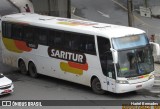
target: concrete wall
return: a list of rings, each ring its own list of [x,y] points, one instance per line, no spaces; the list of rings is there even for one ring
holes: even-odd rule
[[[67,5],[68,1],[69,0],[31,0],[33,3],[34,8],[36,13],[40,13],[42,14],[54,16],[67,17],[68,7],[67,8],[68,4]]]
[[[20,10],[20,12],[27,12],[26,9],[28,7],[29,8],[28,12],[35,13],[34,12],[33,4],[29,1],[31,0],[9,0],[10,2]],[[29,6],[26,7],[27,4]]]
[[[0,0],[0,16],[7,15],[8,14],[19,13],[19,9],[16,7],[11,3],[7,0]]]

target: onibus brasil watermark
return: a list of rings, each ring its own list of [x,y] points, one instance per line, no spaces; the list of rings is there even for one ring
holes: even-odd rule
[[[29,106],[35,106],[33,107],[38,106],[42,106],[42,102],[38,101],[2,101],[2,106],[16,106],[20,107]]]

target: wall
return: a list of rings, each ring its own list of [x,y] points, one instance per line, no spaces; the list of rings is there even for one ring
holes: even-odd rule
[[[33,3],[36,14],[37,13],[48,15],[54,16],[67,17],[68,6],[67,2],[68,4],[68,0],[31,0]]]

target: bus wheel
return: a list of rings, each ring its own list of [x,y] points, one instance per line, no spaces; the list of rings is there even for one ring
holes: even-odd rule
[[[98,78],[94,78],[92,81],[91,85],[93,92],[95,92],[97,94],[104,94],[105,92],[105,91],[101,89],[101,84]]]
[[[28,74],[26,67],[26,66],[23,60],[20,60],[19,63],[19,68],[21,73],[25,75]]]
[[[28,68],[30,76],[34,78],[38,77],[38,75],[36,67],[32,62],[30,62]]]

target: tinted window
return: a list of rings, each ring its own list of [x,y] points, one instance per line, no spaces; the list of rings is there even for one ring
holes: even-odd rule
[[[38,44],[47,45],[47,36],[48,34],[46,29],[36,28],[35,34],[37,41]]]
[[[64,42],[63,46],[65,49],[72,50],[73,51],[78,50],[77,44],[75,43],[79,42],[77,41],[81,39],[80,38],[78,34],[75,34],[70,32],[66,32],[64,35],[64,37],[63,44]]]
[[[51,46],[58,48],[75,52],[79,52],[84,53],[96,55],[95,43],[94,36],[78,33],[69,32],[65,31],[52,30],[51,29],[49,33],[49,37],[48,42],[50,47]]]
[[[85,53],[96,55],[95,43],[94,36],[86,35],[82,35],[84,34],[80,35],[80,39],[77,41],[78,47],[79,50]]]
[[[12,25],[12,38],[15,39],[21,40],[23,35],[23,27],[21,25],[13,24]]]
[[[48,40],[48,45],[50,46],[54,46],[54,43],[55,31],[49,31]]]
[[[10,38],[11,38],[11,27],[12,27],[11,23],[2,22],[2,31],[3,37]]]
[[[63,41],[64,39],[63,38],[63,34],[64,36],[63,32],[59,31],[55,31],[54,42],[54,46],[58,48],[63,48],[63,43],[64,45]]]
[[[24,27],[24,39],[26,42],[33,43],[35,42],[34,33],[34,28],[33,27],[25,26]]]
[[[115,73],[114,66],[113,62],[112,53],[110,50],[110,46],[111,48],[110,44],[110,40],[106,38],[102,37],[98,36],[100,37],[97,37],[98,44],[99,56],[101,64],[101,69],[102,67],[103,74],[111,78],[114,78],[115,80]],[[110,72],[112,75],[109,75]]]

